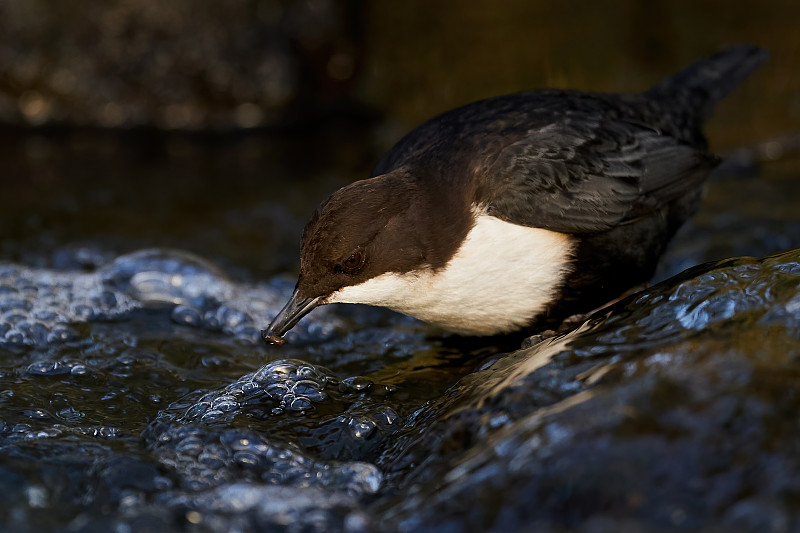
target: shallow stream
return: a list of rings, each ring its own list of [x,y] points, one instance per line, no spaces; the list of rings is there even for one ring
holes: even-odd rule
[[[789,531],[800,529],[800,424],[800,181],[791,158],[756,166],[753,149],[710,181],[703,211],[680,234],[661,266],[658,284],[631,297],[562,336],[523,338],[468,339],[446,334],[400,315],[365,307],[332,305],[315,311],[291,332],[283,348],[265,347],[257,334],[290,295],[301,223],[319,199],[354,176],[298,162],[292,141],[247,137],[226,143],[167,137],[157,143],[56,135],[6,139],[5,160],[22,169],[3,197],[0,281],[0,520],[8,531],[388,531],[520,530],[605,532],[634,530]],[[765,259],[739,258],[683,270],[708,260],[745,255],[769,256]],[[283,177],[303,173],[312,181],[293,185]],[[329,150],[348,154],[346,145],[324,140]],[[268,187],[270,194],[252,194],[254,187]],[[365,157],[350,146],[351,161]]]

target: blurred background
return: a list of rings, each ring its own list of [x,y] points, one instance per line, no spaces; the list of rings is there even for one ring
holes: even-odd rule
[[[750,42],[770,49],[771,61],[720,106],[706,129],[713,151],[737,156],[730,178],[710,187],[708,214],[698,217],[700,227],[728,226],[730,238],[756,218],[767,223],[743,240],[729,239],[715,247],[712,233],[704,243],[702,252],[683,262],[737,254],[760,254],[800,245],[800,162],[797,151],[800,128],[800,3],[787,0],[710,1],[536,1],[524,0],[404,1],[328,0],[110,1],[0,0],[0,260],[59,269],[89,269],[122,253],[153,245],[191,250],[221,265],[236,278],[257,278],[296,271],[300,230],[314,207],[337,187],[366,176],[383,151],[419,122],[448,109],[481,98],[526,89],[553,87],[603,91],[641,91],[694,60],[730,44]],[[747,181],[734,176],[756,170],[761,178]]]

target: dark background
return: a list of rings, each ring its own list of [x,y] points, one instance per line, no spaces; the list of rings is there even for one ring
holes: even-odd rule
[[[342,184],[365,177],[382,152],[413,126],[442,111],[476,99],[524,89],[558,87],[606,91],[639,91],[696,59],[730,44],[749,42],[769,48],[772,60],[720,106],[707,131],[713,151],[740,154],[743,171],[761,174],[761,181],[728,180],[710,187],[710,213],[698,224],[719,225],[716,217],[770,219],[771,247],[752,246],[758,236],[695,258],[772,252],[796,243],[779,239],[783,226],[800,220],[797,144],[800,121],[800,3],[788,1],[601,2],[493,1],[233,0],[210,2],[0,0],[0,260],[60,269],[91,268],[119,254],[142,247],[165,246],[188,249],[214,261],[235,276],[259,278],[296,269],[299,233],[313,206]]]

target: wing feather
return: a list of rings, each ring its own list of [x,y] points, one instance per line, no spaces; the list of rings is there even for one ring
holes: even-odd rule
[[[697,188],[716,163],[713,157],[646,126],[619,120],[605,120],[599,116],[589,116],[577,121],[567,119],[529,132],[526,136],[506,147],[487,171],[492,178],[493,185],[486,206],[488,213],[511,222],[568,233],[594,233],[604,231],[646,215]]]

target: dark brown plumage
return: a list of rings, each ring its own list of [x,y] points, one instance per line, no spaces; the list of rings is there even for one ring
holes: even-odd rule
[[[300,277],[292,300],[265,332],[265,337],[278,338],[315,305],[332,302],[359,302],[387,306],[462,332],[482,334],[504,332],[589,310],[650,278],[661,254],[679,226],[698,209],[702,183],[718,160],[708,152],[701,127],[717,103],[766,59],[764,50],[742,44],[705,58],[642,94],[612,94],[557,90],[533,91],[491,98],[455,109],[426,122],[401,139],[379,162],[370,178],[341,189],[319,207],[303,233]],[[509,280],[500,279],[497,269],[482,271],[479,254],[496,263],[506,257],[490,257],[495,249],[521,264],[509,266]],[[534,247],[527,253],[550,258],[554,268],[519,253],[522,246]],[[517,299],[506,309],[495,305],[485,293],[494,291],[496,300]]]

